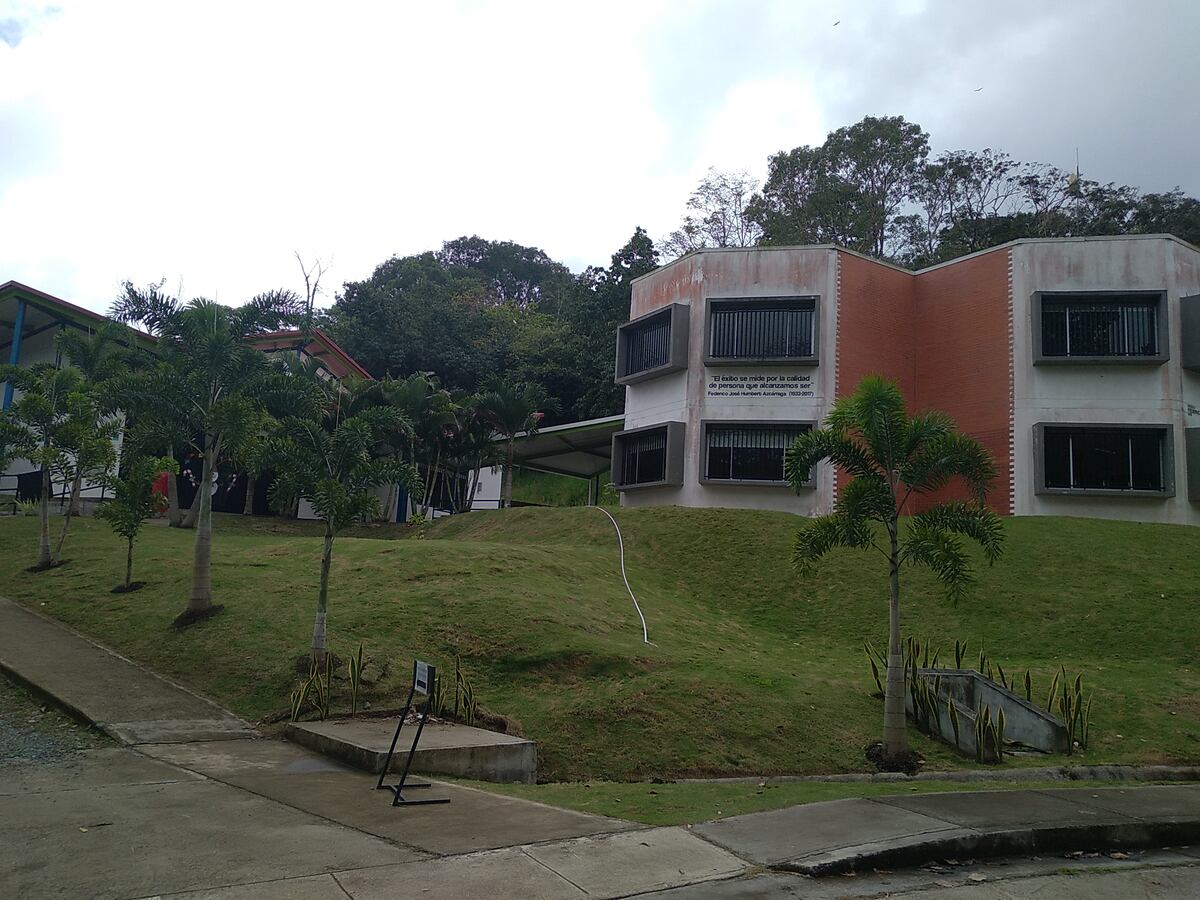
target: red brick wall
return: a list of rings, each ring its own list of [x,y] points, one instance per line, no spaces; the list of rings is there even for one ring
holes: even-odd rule
[[[916,353],[915,402],[910,403],[913,409],[936,408],[952,416],[961,430],[979,440],[994,457],[998,473],[988,497],[988,504],[1000,514],[1011,514],[1011,487],[1010,430],[1011,417],[1010,320],[1008,275],[1009,249],[995,251],[916,276],[914,334]],[[961,485],[952,485],[925,502],[965,496]]]
[[[896,380],[905,396],[911,402],[916,393],[914,329],[915,315],[915,280],[914,275],[843,252],[838,252],[839,267],[837,389],[837,397],[851,395],[863,377],[870,375],[882,375]],[[849,478],[839,470],[837,483],[840,491]]]

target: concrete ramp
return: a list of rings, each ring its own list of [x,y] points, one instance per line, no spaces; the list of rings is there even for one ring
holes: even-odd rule
[[[426,724],[414,756],[411,771],[430,775],[449,775],[499,783],[534,783],[536,774],[536,743],[526,739],[458,724]],[[397,717],[336,719],[319,722],[288,723],[285,732],[287,739],[369,772],[378,773],[382,771],[395,730]],[[397,772],[403,767],[405,756],[416,733],[416,726],[405,724],[390,769]]]

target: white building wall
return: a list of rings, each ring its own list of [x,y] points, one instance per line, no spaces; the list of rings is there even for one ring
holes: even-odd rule
[[[1021,243],[1013,247],[1014,387],[1014,479],[1016,515],[1067,515],[1200,525],[1200,506],[1187,500],[1183,429],[1186,424],[1200,425],[1200,410],[1187,415],[1186,404],[1200,408],[1200,377],[1181,369],[1179,297],[1200,293],[1200,254],[1177,242],[1163,238],[1084,239]],[[1033,425],[1039,422],[1070,423],[1173,424],[1176,495],[1171,498],[1124,497],[1036,494]],[[1033,365],[1032,294],[1037,291],[1089,291],[1094,290],[1166,290],[1170,360],[1161,365]]]
[[[633,290],[633,317],[674,302],[689,305],[688,369],[626,387],[625,429],[669,421],[685,422],[684,478],[682,486],[621,491],[622,506],[670,505],[769,509],[811,515],[829,510],[832,503],[834,474],[830,466],[818,466],[815,488],[797,493],[787,487],[700,484],[704,455],[704,421],[821,421],[835,394],[836,305],[836,251],[822,248],[727,250],[701,252],[635,282]],[[705,300],[710,299],[788,296],[818,295],[818,366],[705,366]]]

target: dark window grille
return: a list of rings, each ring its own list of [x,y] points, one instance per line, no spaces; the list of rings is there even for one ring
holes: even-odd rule
[[[631,375],[668,364],[670,360],[671,336],[671,317],[668,310],[667,314],[657,316],[650,320],[633,326],[627,326],[623,331],[623,338],[626,342],[625,370],[621,375]]]
[[[711,340],[710,357],[724,359],[795,359],[811,357],[813,353],[813,330],[815,315],[815,299],[799,298],[793,300],[713,303],[710,315]]]
[[[1047,488],[1113,490],[1164,491],[1163,432],[1155,430],[1046,428],[1044,432],[1045,460],[1045,480]]]
[[[1044,298],[1042,304],[1042,327],[1043,357],[1128,357],[1156,356],[1160,353],[1158,330],[1159,300],[1133,295],[1120,295],[1101,298],[1093,296],[1065,299]]]
[[[663,428],[631,435],[624,436],[619,439],[622,464],[621,473],[621,485],[645,484],[664,481],[666,477],[667,430]]]
[[[706,479],[714,480],[784,482],[784,455],[797,436],[812,427],[807,425],[708,425],[706,433],[707,450]]]

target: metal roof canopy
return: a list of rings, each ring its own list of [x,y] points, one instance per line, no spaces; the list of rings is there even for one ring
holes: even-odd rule
[[[571,423],[540,429],[531,436],[521,432],[515,437],[513,462],[515,466],[561,475],[589,479],[609,469],[611,465],[611,436],[624,428],[624,414]]]

